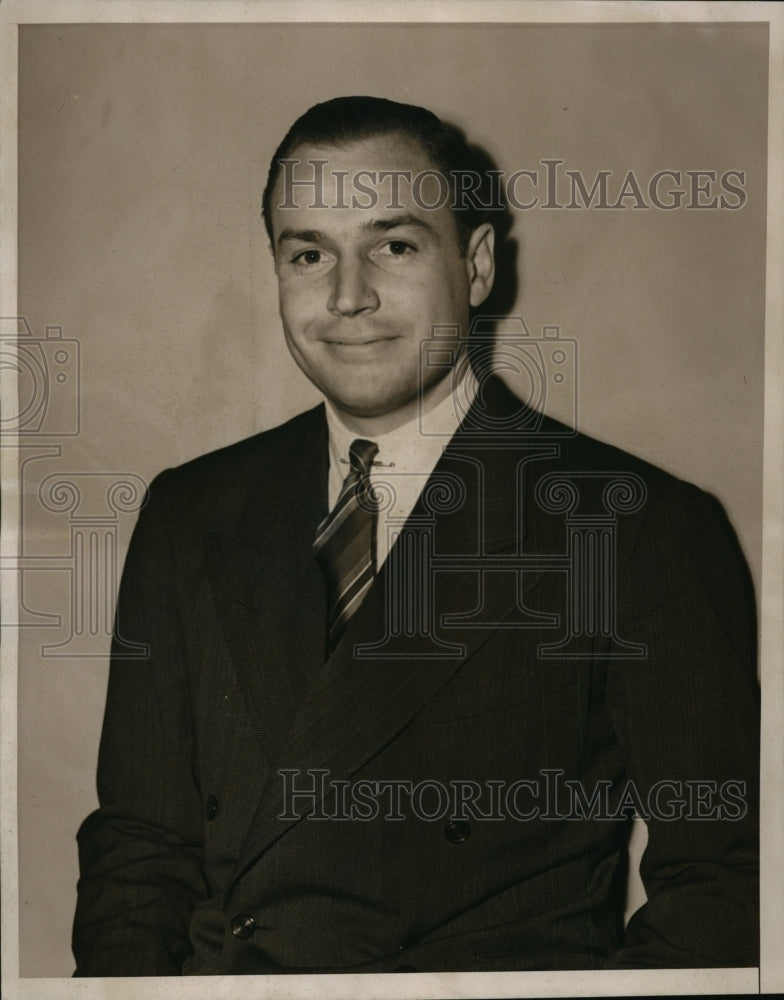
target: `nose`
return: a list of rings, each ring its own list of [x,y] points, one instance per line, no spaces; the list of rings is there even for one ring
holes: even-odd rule
[[[360,257],[351,255],[340,258],[332,271],[332,285],[327,309],[334,315],[349,316],[375,311],[380,304],[369,271],[370,265]]]

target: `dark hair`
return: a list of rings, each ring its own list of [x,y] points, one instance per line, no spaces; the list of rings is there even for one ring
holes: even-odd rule
[[[262,213],[268,236],[272,242],[271,198],[280,170],[280,161],[289,158],[296,148],[305,145],[341,147],[380,135],[399,134],[417,142],[448,181],[451,194],[451,207],[456,220],[461,254],[465,252],[471,233],[486,220],[487,214],[481,206],[491,203],[486,193],[489,182],[486,165],[480,154],[469,146],[459,129],[442,121],[428,109],[375,97],[352,96],[337,98],[312,106],[293,124],[272,157],[262,201]],[[457,205],[455,174],[479,174],[479,181],[473,188],[474,198],[462,197]]]

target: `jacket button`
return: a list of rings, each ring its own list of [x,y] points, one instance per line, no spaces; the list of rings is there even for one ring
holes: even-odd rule
[[[470,824],[464,820],[452,820],[445,826],[444,834],[448,841],[454,844],[460,844],[467,840],[470,835],[471,829]]]
[[[214,795],[210,795],[207,799],[205,805],[205,814],[207,821],[212,821],[216,818],[219,808],[217,799]]]
[[[246,939],[252,936],[257,926],[253,916],[246,914],[239,914],[232,919],[231,926],[232,934],[239,939]]]

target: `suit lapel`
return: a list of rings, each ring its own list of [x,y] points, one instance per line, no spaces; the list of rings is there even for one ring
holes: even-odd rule
[[[260,468],[249,499],[232,533],[210,532],[205,536],[205,560],[212,593],[246,707],[268,762],[276,757],[315,673],[323,665],[325,584],[309,548],[326,509],[327,454],[325,422],[322,409],[315,411],[308,432],[291,438],[269,464]]]

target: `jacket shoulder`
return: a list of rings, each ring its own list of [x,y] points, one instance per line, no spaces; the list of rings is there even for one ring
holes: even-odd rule
[[[580,432],[572,431],[556,421],[543,418],[542,431],[557,429],[563,433],[553,438],[559,442],[559,453],[554,462],[554,469],[583,487],[585,493],[603,506],[608,502],[613,513],[631,513],[636,509],[642,517],[656,507],[671,509],[679,519],[689,514],[701,516],[708,508],[723,513],[723,509],[715,496],[698,486],[628,451]]]
[[[282,424],[189,460],[181,465],[164,470],[156,479],[163,477],[170,483],[221,480],[226,476],[241,476],[278,457],[294,445],[317,437],[325,425],[324,408],[322,403],[312,409],[299,414]]]
[[[515,392],[499,379],[494,379],[486,410],[505,427],[500,436],[511,435],[510,442],[519,440],[521,452],[539,449],[550,456],[542,467],[555,474],[572,475],[587,482],[591,475],[600,478],[616,475],[635,476],[644,481],[649,492],[656,493],[682,490],[701,492],[698,488],[635,454],[584,433],[552,417],[530,408]]]
[[[326,437],[326,421],[322,403],[280,425],[192,459],[178,466],[165,469],[156,476],[148,489],[147,502],[162,503],[185,514],[211,511],[229,516],[233,512],[238,514],[256,484],[263,478],[266,469],[274,463],[285,463],[289,456],[312,442],[317,448],[319,440]]]

